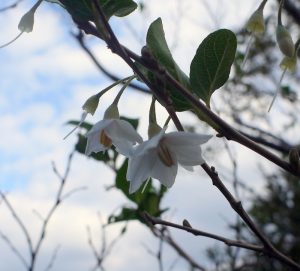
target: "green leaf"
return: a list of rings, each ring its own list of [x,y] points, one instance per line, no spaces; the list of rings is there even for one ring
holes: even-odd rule
[[[86,137],[80,134],[78,136],[78,140],[75,146],[75,150],[80,153],[85,155],[85,152],[87,141]],[[109,156],[107,151],[105,152],[93,153],[89,156],[92,158],[98,161],[107,162],[111,160],[111,159]],[[115,153],[117,153],[116,151]]]
[[[161,18],[157,18],[150,26],[148,30],[146,39],[147,45],[155,59],[178,81],[184,86],[188,89],[190,89],[190,85],[188,76],[182,71],[176,63],[172,56],[171,52],[167,44]],[[186,102],[184,97],[177,92],[177,91],[166,84],[165,88],[170,91],[171,97],[176,110],[181,111],[187,110],[192,107],[190,105],[187,101]],[[150,77],[150,81],[157,87],[161,86],[161,82],[156,82],[152,79],[156,77],[151,74],[147,76]]]
[[[146,188],[142,187],[136,192],[132,194],[129,194],[129,190],[130,182],[126,178],[127,169],[128,165],[128,159],[126,159],[121,167],[118,169],[115,181],[116,188],[120,189],[124,195],[138,206],[137,210],[141,212],[145,211],[152,215],[156,216],[161,214],[165,210],[160,210],[160,203],[166,191],[165,187],[159,190],[155,189],[152,184],[152,180],[148,181]]]
[[[113,214],[108,217],[108,222],[109,224],[126,221],[133,220],[139,220],[140,218],[136,209],[132,208],[123,207],[120,213],[116,215]]]
[[[137,7],[137,5],[134,1],[130,0],[108,0],[110,1],[105,0],[101,0],[102,7],[107,17],[108,18],[109,18],[114,15],[114,16],[123,17],[128,15],[134,11]]]
[[[228,80],[232,64],[235,56],[237,44],[236,36],[232,31],[225,29],[221,29],[212,33],[205,38],[198,48],[196,54],[191,63],[190,70],[190,80],[193,91],[209,106],[211,96],[215,90],[219,88]]]
[[[74,20],[81,21],[94,21],[94,15],[92,9],[91,0],[59,0],[70,14]],[[137,4],[132,0],[99,0],[99,3],[102,8],[105,15],[108,21],[112,16],[116,16],[120,17],[128,15],[132,12],[137,8]]]
[[[115,181],[115,184],[116,188],[120,189],[127,198],[132,201],[138,205],[139,205],[141,201],[142,201],[146,194],[152,187],[151,183],[149,182],[145,190],[142,194],[143,187],[140,188],[136,193],[130,194],[129,193],[129,188],[130,184],[128,180],[127,182],[126,176],[128,164],[128,159],[126,159],[121,167],[118,169]]]

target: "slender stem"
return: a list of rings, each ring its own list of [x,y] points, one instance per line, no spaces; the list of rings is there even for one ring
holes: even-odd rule
[[[209,109],[183,86],[178,82],[170,75],[166,73],[166,78],[169,83],[174,86],[176,90],[182,94],[188,101],[210,119],[218,126],[217,131],[219,132],[229,140],[233,140],[247,147],[253,151],[259,154],[275,164],[296,176],[300,177],[300,172],[299,172],[292,168],[290,164],[267,150],[241,134],[237,131],[215,114]]]
[[[132,80],[136,78],[136,75],[134,75],[130,77],[129,76],[128,81],[127,79],[119,92],[115,98],[113,102],[113,104],[117,105],[124,91],[130,84]]]
[[[279,81],[277,85],[277,87],[274,95],[270,105],[268,109],[268,111],[269,113],[271,109],[280,90],[281,88],[281,83],[285,74],[287,70],[287,68],[285,68],[282,73]]]
[[[249,39],[246,50],[245,55],[243,61],[241,65],[241,69],[243,69],[245,65],[249,55],[251,45],[252,45],[253,40],[254,36],[254,32],[252,32]]]
[[[210,167],[205,163],[201,165],[204,170],[210,177],[213,183],[228,201],[234,210],[242,219],[251,230],[263,244],[265,248],[264,253],[265,253],[292,267],[296,270],[300,270],[300,265],[295,262],[291,259],[286,256],[276,249],[267,238],[256,226],[250,217],[244,209],[241,202],[236,200],[220,179],[217,172],[216,172],[214,167]]]
[[[280,5],[279,3],[278,16],[278,25],[282,26],[281,14],[283,5],[284,4],[284,0],[281,0]]]
[[[24,32],[20,32],[17,36],[10,41],[0,46],[0,49],[8,46],[18,39]]]
[[[38,7],[39,7],[43,0],[38,0],[31,9],[31,11],[35,12]]]
[[[121,79],[117,76],[118,75],[113,74],[106,69],[99,61],[92,52],[86,45],[84,41],[82,32],[80,32],[76,35],[73,35],[76,40],[77,40],[79,44],[82,48],[87,54],[91,59],[98,69],[102,72],[113,81],[117,81]],[[131,82],[129,86],[137,90],[147,94],[151,94],[151,92],[147,89],[137,84]]]
[[[222,134],[230,139],[234,139],[240,143],[259,153],[263,156],[298,176],[300,176],[300,173],[292,169],[290,165],[259,146],[239,133],[216,115],[201,102],[197,99],[186,89],[170,75],[169,75],[167,71],[162,72],[159,65],[151,65],[150,69],[155,69],[154,72],[159,73],[161,77],[163,75],[168,83],[169,83],[188,100],[204,114],[217,124]],[[201,166],[211,179],[213,183],[221,192],[233,208],[240,216],[257,237],[263,244],[266,250],[265,253],[298,270],[300,270],[300,266],[283,254],[274,248],[270,242],[260,230],[255,225],[249,216],[243,208],[241,202],[236,201],[235,199],[219,178],[217,173],[212,166],[212,169],[205,163],[201,165]],[[93,0],[93,3],[97,10],[99,19],[103,25],[106,33],[107,31],[106,40],[107,44],[113,52],[119,55],[150,88],[155,94],[157,90],[151,88],[152,84],[148,80],[132,61],[125,47],[121,46],[113,31],[107,21],[98,1]],[[178,130],[184,130],[175,112],[168,103],[168,101],[164,101],[170,106],[167,109]],[[142,61],[144,65],[146,64]]]
[[[31,238],[27,229],[20,217],[17,214],[15,210],[6,197],[5,194],[0,191],[0,195],[2,199],[8,208],[9,210],[16,222],[18,224],[26,239],[30,253],[34,252],[33,251],[33,245],[31,239]]]
[[[166,226],[183,230],[193,234],[193,235],[198,236],[202,236],[217,240],[222,242],[229,246],[233,246],[247,249],[252,250],[257,252],[261,252],[265,251],[263,246],[255,245],[241,241],[229,239],[222,236],[199,230],[185,225],[181,225],[167,221],[161,219],[157,217],[152,216],[147,213],[143,213],[143,217],[153,225],[157,224]]]

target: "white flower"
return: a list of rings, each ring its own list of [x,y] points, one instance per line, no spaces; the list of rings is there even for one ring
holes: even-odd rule
[[[166,127],[157,134],[157,135],[137,146],[129,157],[129,161],[127,173],[127,180],[130,181],[130,187],[129,192],[133,193],[138,190],[142,183],[150,177],[157,179],[168,188],[172,186],[175,180],[179,164],[188,170],[192,170],[192,166],[203,164],[205,162],[201,154],[201,149],[200,145],[208,141],[213,136],[209,135],[202,135],[186,132],[173,132],[165,134]]]
[[[95,124],[91,129],[86,135],[87,139],[87,144],[85,152],[86,155],[89,155],[93,152],[97,153],[109,149],[113,144],[121,154],[126,155],[130,153],[132,147],[136,142],[140,143],[143,141],[141,137],[135,130],[130,123],[124,120],[115,118],[111,119],[104,119]]]

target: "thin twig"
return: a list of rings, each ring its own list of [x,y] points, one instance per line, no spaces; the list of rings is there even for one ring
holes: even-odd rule
[[[193,235],[198,236],[202,236],[217,240],[222,242],[229,246],[232,246],[244,248],[258,252],[263,252],[263,246],[254,245],[252,244],[236,240],[229,239],[222,236],[217,235],[195,229],[191,227],[177,224],[167,221],[161,219],[156,217],[154,217],[146,213],[144,213],[144,218],[148,221],[153,225],[157,224],[175,228],[183,230],[193,234]]]
[[[81,47],[91,59],[98,69],[102,72],[109,78],[114,81],[116,81],[120,80],[120,77],[108,71],[100,62],[95,56],[92,52],[86,45],[84,41],[84,38],[81,31],[77,35],[73,34],[72,35],[78,42]],[[142,92],[143,93],[149,94],[151,93],[150,90],[143,87],[139,85],[134,83],[130,83],[129,86],[132,88]]]
[[[22,1],[24,0],[17,0],[16,2],[5,7],[0,8],[0,12],[4,12],[4,11],[17,7],[18,4]]]
[[[33,251],[31,254],[31,267],[30,271],[34,270],[35,265],[38,253],[39,253],[41,246],[46,235],[46,230],[48,226],[50,220],[56,210],[61,203],[62,201],[62,195],[65,184],[70,171],[72,160],[74,153],[74,151],[72,151],[69,156],[68,159],[67,166],[65,170],[65,172],[63,176],[59,173],[54,163],[52,163],[54,172],[58,177],[60,180],[60,184],[56,197],[55,201],[53,205],[49,211],[42,224],[41,230],[39,236],[39,238]]]
[[[104,26],[110,35],[110,40],[105,40],[112,51],[120,56],[136,73],[153,92],[156,96],[160,97],[160,92],[154,88],[151,83],[139,70],[133,62],[131,58],[154,72],[159,72],[160,76],[164,75],[166,80],[170,85],[190,102],[193,107],[206,117],[212,127],[229,140],[233,140],[242,145],[257,153],[278,166],[296,176],[300,177],[300,172],[292,168],[290,164],[254,142],[250,139],[243,135],[209,109],[209,108],[176,80],[166,71],[162,72],[162,68],[158,69],[158,63],[154,69],[153,64],[149,65],[139,56],[124,46],[119,43],[103,14],[101,16],[101,8],[95,0],[95,5],[98,6],[97,10]],[[96,35],[98,38],[100,35],[93,25],[89,23],[82,23],[76,22],[79,28],[83,29],[86,33]]]
[[[99,251],[97,250],[95,245],[93,241],[91,230],[89,226],[87,226],[87,229],[88,243],[96,260],[95,266],[90,270],[94,271],[98,269],[104,270],[103,263],[104,261],[108,256],[111,252],[114,247],[124,233],[123,228],[120,232],[109,244],[107,244],[106,235],[106,231],[105,229],[106,227],[101,218],[100,213],[98,213],[99,222],[101,227],[101,247]]]
[[[52,256],[49,262],[49,263],[45,269],[45,271],[47,271],[51,270],[53,266],[55,261],[58,254],[58,252],[60,248],[59,244],[54,250],[52,254]]]
[[[229,140],[234,140],[259,154],[282,168],[295,175],[300,177],[300,172],[292,168],[290,164],[284,161],[239,133],[233,128],[215,114],[201,102],[188,90],[177,81],[166,71],[159,66],[157,62],[152,62],[148,65],[138,57],[139,61],[158,75],[158,78],[164,76],[165,80],[190,102],[199,112],[207,118],[213,127]],[[263,244],[263,252],[300,271],[300,266],[292,260],[277,250],[256,226],[243,208],[241,202],[235,200],[227,188],[223,184],[214,168],[210,168],[205,162],[201,166],[211,179],[214,185],[220,190],[232,207],[240,216],[252,231]],[[157,96],[161,98],[164,103],[168,105],[168,101],[164,100],[165,96],[161,96],[160,92],[156,90],[148,80],[136,66],[131,59],[131,57],[137,57],[120,44],[113,31],[107,21],[98,1],[92,0],[95,7],[102,25],[106,31],[105,40],[110,49],[121,57],[148,86]],[[167,109],[178,130],[182,130],[182,126],[177,117],[174,111],[167,107]]]
[[[169,228],[158,229],[154,227],[153,226],[150,222],[146,220],[146,221],[149,225],[150,230],[151,230],[154,235],[155,236],[160,239],[161,238],[171,247],[175,250],[180,257],[187,261],[188,264],[192,267],[197,270],[204,271],[206,271],[206,269],[194,260],[183,248],[179,246],[172,236],[168,229]],[[144,215],[142,214],[141,214],[142,216]]]
[[[17,214],[14,208],[10,203],[4,194],[0,190],[0,195],[2,199],[6,205],[13,217],[17,224],[20,228],[24,235],[25,236],[28,247],[30,254],[34,253],[33,252],[33,245],[31,239],[31,238],[27,229],[24,224],[20,218]]]
[[[1,237],[6,243],[15,255],[18,257],[25,267],[27,270],[29,267],[29,266],[25,259],[15,245],[13,245],[10,239],[4,234],[0,230],[0,235]]]
[[[201,165],[201,166],[210,177],[213,183],[228,201],[233,209],[238,214],[246,224],[262,243],[265,246],[262,252],[288,265],[296,270],[300,270],[300,265],[298,264],[275,248],[268,239],[258,228],[254,223],[248,214],[244,209],[241,202],[236,200],[230,192],[225,186],[220,179],[214,167],[210,167],[205,163]]]

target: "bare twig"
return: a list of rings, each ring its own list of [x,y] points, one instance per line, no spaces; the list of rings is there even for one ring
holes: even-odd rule
[[[114,81],[116,81],[120,80],[119,76],[116,75],[108,71],[100,62],[95,56],[92,52],[86,45],[84,41],[84,38],[81,31],[77,35],[73,34],[72,36],[76,39],[81,47],[91,59],[98,69],[102,72],[109,78]],[[151,93],[149,89],[144,88],[144,87],[134,83],[130,83],[129,86],[136,90],[140,91],[144,93],[149,94]]]
[[[59,173],[54,163],[52,163],[54,173],[55,173],[60,180],[60,184],[56,198],[54,203],[52,207],[43,221],[40,233],[39,238],[35,247],[31,254],[31,267],[28,271],[33,271],[35,266],[36,259],[39,252],[44,239],[46,235],[46,230],[48,226],[50,220],[56,210],[61,203],[62,201],[62,195],[65,184],[70,171],[72,159],[74,154],[74,151],[72,151],[68,158],[67,167],[66,166],[65,172],[63,176]]]
[[[161,92],[157,90],[145,76],[141,73],[132,60],[132,59],[138,62],[155,73],[159,73],[159,77],[164,76],[166,81],[179,93],[188,100],[199,113],[204,116],[211,126],[218,131],[221,135],[242,145],[257,153],[278,166],[294,175],[300,177],[300,172],[291,167],[291,165],[277,156],[270,152],[236,130],[214,113],[208,107],[177,81],[166,71],[156,63],[153,63],[153,58],[150,64],[144,61],[146,60],[139,56],[124,46],[119,43],[101,10],[101,8],[96,1],[92,0],[97,8],[101,21],[109,34],[109,39],[105,40],[107,44],[112,51],[120,56],[134,71],[144,82],[158,98],[159,102],[166,102],[162,105],[167,109],[170,115],[169,109],[170,105],[161,96]],[[85,33],[91,34],[97,37],[101,36],[93,25],[89,23],[84,23],[76,22],[79,28],[84,30]]]
[[[178,130],[183,130],[182,126],[174,110],[165,93],[162,93],[153,87],[151,83],[136,66],[131,58],[132,58],[141,63],[155,73],[160,80],[163,76],[166,83],[167,82],[192,104],[194,108],[200,114],[205,117],[212,127],[218,131],[223,136],[230,140],[234,140],[240,144],[245,146],[264,157],[275,164],[296,176],[300,176],[300,172],[296,170],[287,162],[278,157],[241,134],[224,121],[210,110],[205,104],[200,101],[188,90],[177,81],[165,70],[157,62],[152,59],[148,62],[143,58],[137,56],[129,50],[120,44],[113,31],[107,21],[98,1],[94,0],[92,2],[96,9],[100,21],[105,30],[105,40],[110,49],[121,57],[145,83],[153,92],[166,108]],[[205,163],[201,165],[201,166],[211,179],[213,183],[221,192],[233,208],[239,215],[262,243],[264,253],[273,257],[295,269],[300,271],[300,266],[292,260],[277,250],[256,226],[243,208],[241,202],[235,200],[235,199],[219,178],[217,173],[213,167],[211,168]],[[86,32],[90,31],[92,29],[88,29]],[[99,32],[96,36],[100,36]]]
[[[198,236],[202,236],[217,240],[222,242],[229,246],[232,246],[244,248],[258,252],[263,252],[263,246],[254,245],[252,244],[236,240],[229,239],[222,236],[217,235],[202,231],[193,228],[189,226],[181,225],[166,221],[156,217],[150,216],[149,214],[145,213],[144,214],[144,218],[153,225],[157,224],[175,228],[183,230],[193,234],[193,235]]]
[[[82,190],[82,188],[75,189],[63,195],[63,190],[65,186],[70,171],[72,159],[74,154],[73,150],[69,156],[66,168],[64,174],[62,175],[59,173],[54,163],[52,164],[54,173],[59,179],[60,183],[56,197],[54,203],[48,212],[45,218],[38,212],[35,209],[34,212],[42,222],[41,230],[38,236],[38,239],[35,245],[33,245],[31,237],[25,225],[17,214],[14,207],[10,203],[5,195],[0,190],[0,196],[3,201],[9,210],[17,224],[21,229],[26,239],[29,251],[30,258],[27,264],[25,259],[18,250],[11,242],[7,236],[0,232],[2,238],[9,246],[13,252],[21,261],[26,267],[28,271],[35,271],[35,265],[40,249],[45,238],[48,225],[50,220],[57,209],[61,205],[62,201],[69,197],[71,195],[79,190]],[[45,270],[50,270],[53,265],[59,249],[55,249],[53,254],[48,265]]]
[[[24,224],[20,218],[17,214],[14,208],[10,203],[4,194],[0,190],[0,195],[2,199],[6,205],[13,217],[17,224],[20,228],[24,235],[25,236],[28,247],[30,254],[34,253],[33,252],[33,245],[31,239],[31,238],[27,229]]]
[[[104,271],[103,263],[104,261],[108,256],[111,252],[113,248],[120,239],[121,237],[124,233],[124,228],[120,231],[119,235],[118,235],[108,244],[107,245],[106,234],[106,227],[101,218],[100,213],[98,213],[98,216],[101,229],[101,248],[98,250],[95,245],[92,236],[91,230],[89,226],[87,226],[87,229],[88,243],[96,260],[96,264],[94,266],[91,270],[94,271],[98,269]]]
[[[17,0],[16,2],[4,7],[0,8],[0,12],[3,12],[10,9],[17,7],[18,4],[22,1],[24,0]]]
[[[51,270],[53,266],[59,250],[60,248],[60,246],[57,246],[54,250],[51,258],[48,265],[45,269],[45,271],[47,271]]]
[[[0,231],[0,235],[1,237],[6,243],[12,251],[20,260],[27,270],[29,267],[29,266],[25,259],[20,252],[16,247],[16,246],[12,244],[12,243],[8,237]]]
[[[241,202],[236,200],[230,192],[225,186],[220,179],[214,167],[210,167],[205,163],[201,165],[201,166],[210,177],[213,183],[228,201],[234,210],[242,219],[250,229],[263,244],[264,248],[262,252],[267,255],[272,257],[293,268],[296,270],[300,270],[300,265],[298,264],[275,248],[268,239],[258,228],[244,209]]]
[[[203,266],[196,262],[183,248],[179,246],[172,236],[168,229],[169,228],[164,227],[160,229],[153,227],[153,226],[149,221],[145,220],[149,225],[150,230],[151,230],[154,235],[155,236],[160,239],[163,238],[164,241],[177,252],[178,255],[183,259],[193,268],[197,270],[204,271],[206,270]]]

